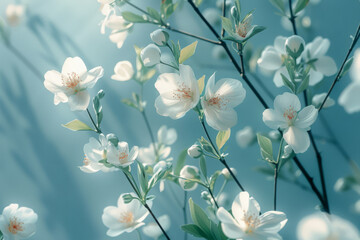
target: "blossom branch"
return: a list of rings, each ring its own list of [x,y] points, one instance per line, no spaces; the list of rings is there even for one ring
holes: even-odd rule
[[[187,191],[184,191],[184,202],[182,210],[183,210],[184,225],[186,225],[188,223],[187,218],[187,213],[186,209],[187,205]],[[187,232],[184,231],[184,240],[187,240],[188,236]]]
[[[196,13],[207,26],[209,29],[220,42],[222,47],[223,47],[234,66],[251,90],[253,92],[264,107],[264,108],[268,108],[268,105],[259,93],[245,74],[243,74],[241,69],[237,62],[231,53],[230,50],[227,45],[222,39],[221,37],[215,30],[202,14],[200,11],[193,2],[192,0],[188,0],[188,2],[194,10]]]
[[[215,198],[211,189],[209,188],[211,187],[208,187],[208,191],[211,197],[212,198],[217,209],[219,209],[219,206]]]
[[[222,156],[221,155],[212,141],[210,136],[205,125],[204,121],[202,120],[200,120],[201,123],[207,137],[210,143],[215,150],[217,154],[219,157],[220,162],[225,166],[238,186],[242,191],[246,191],[245,190],[244,188],[236,177],[235,175],[228,165],[224,157]]]
[[[97,133],[101,134],[102,132],[97,126],[93,118],[90,113],[88,107],[86,110],[89,117],[93,125],[94,126]]]
[[[225,17],[226,13],[226,0],[223,0],[222,11],[222,16]],[[221,32],[221,36],[223,39],[225,32],[225,30],[222,25]]]
[[[163,228],[154,214],[151,210],[151,209],[147,204],[146,202],[144,205],[144,206],[149,212],[159,227],[166,238],[166,239],[170,240],[170,239],[166,232]]]
[[[359,24],[356,31],[355,36],[354,34],[353,40],[346,55],[344,60],[335,78],[322,103],[320,106],[318,111],[320,112],[329,96],[331,93],[334,87],[341,77],[342,72],[345,65],[351,53],[358,41],[360,36],[360,24]]]

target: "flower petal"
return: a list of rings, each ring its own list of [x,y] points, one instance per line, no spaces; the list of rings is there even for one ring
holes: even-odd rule
[[[285,54],[286,53],[285,48],[285,43],[287,38],[283,36],[277,36],[274,41],[274,46],[277,51],[282,54]]]
[[[73,95],[68,98],[68,101],[71,111],[82,110],[86,110],[89,104],[90,100],[90,96],[88,92],[86,91],[81,91]]]
[[[131,79],[134,74],[134,70],[132,64],[128,61],[120,61],[115,65],[114,70],[115,74],[113,75],[112,75],[111,79],[119,81],[127,81]]]
[[[282,74],[289,79],[290,79],[290,77],[287,70],[285,66],[283,67],[282,67],[276,71],[274,76],[273,81],[275,83],[276,87],[280,87],[284,86],[283,80],[281,76],[281,74]]]
[[[297,118],[294,124],[295,127],[300,128],[306,129],[310,127],[316,120],[318,115],[318,111],[313,105],[309,105],[311,106],[308,106],[303,109],[298,113]]]
[[[282,66],[283,62],[280,54],[272,51],[262,52],[261,58],[259,58],[257,62],[260,67],[269,70],[276,70],[280,68]]]
[[[206,121],[208,125],[217,130],[222,131],[220,130],[225,130],[232,127],[236,125],[237,121],[237,114],[235,110],[231,108],[230,108],[226,110],[222,110],[208,104],[202,98],[201,102],[204,112]]]
[[[328,76],[334,75],[337,71],[337,67],[335,61],[330,57],[326,56],[322,56],[321,58],[320,56],[314,64],[316,71],[321,72],[323,75]]]
[[[311,68],[309,72],[309,77],[310,75],[309,81],[309,85],[312,86],[316,85],[317,84],[323,79],[324,75],[322,73]]]
[[[99,66],[92,69],[88,72],[82,76],[83,80],[81,83],[81,87],[84,88],[91,88],[96,84],[97,80],[103,77],[104,71],[104,69],[100,66]]]
[[[306,130],[292,126],[285,130],[285,131],[283,135],[284,139],[291,147],[294,151],[296,153],[304,153],[308,149],[310,145],[310,141],[309,136]]]
[[[109,36],[110,41],[117,44],[117,47],[120,48],[122,47],[128,35],[128,32],[126,31],[122,31],[118,32],[117,30],[113,30]]]
[[[223,231],[226,236],[232,239],[237,239],[243,237],[245,234],[242,230],[239,225],[228,211],[227,211],[222,207],[220,207],[217,212],[216,214],[217,218],[221,221],[221,226]]]
[[[301,104],[299,99],[296,95],[291,93],[286,92],[281,95],[279,95],[275,98],[274,103],[274,109],[280,113],[282,114],[287,110],[288,110],[290,106],[292,107],[294,111],[298,112],[301,108]]]
[[[277,211],[268,211],[260,216],[260,223],[257,228],[257,230],[269,232],[276,233],[282,229],[285,225],[287,221],[287,217],[286,217],[285,213]]]
[[[62,68],[62,72],[60,72],[64,75],[68,75],[70,73],[76,73],[80,76],[87,72],[87,70],[86,66],[83,61],[80,57],[76,57],[72,58],[70,57],[65,60],[65,61]]]
[[[351,114],[360,111],[360,82],[353,82],[346,87],[341,94],[338,101],[340,105],[344,107],[347,113]]]
[[[44,76],[45,79],[44,84],[45,88],[51,92],[54,93],[62,92],[64,90],[62,90],[64,86],[63,87],[62,77],[61,73],[58,72],[54,70],[52,70],[47,72],[46,72]]]
[[[277,129],[280,128],[282,129],[287,127],[288,125],[284,118],[279,112],[272,109],[266,109],[263,113],[263,122],[269,127],[273,129]]]
[[[226,105],[226,107],[232,107],[232,108],[242,103],[246,96],[246,92],[241,83],[239,80],[227,78],[226,78],[219,80],[216,84],[214,88],[215,95],[220,97]]]

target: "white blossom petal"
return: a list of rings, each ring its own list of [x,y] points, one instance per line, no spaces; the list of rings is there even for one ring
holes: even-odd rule
[[[337,71],[337,67],[335,61],[330,57],[326,56],[322,56],[317,59],[318,60],[314,62],[314,65],[316,69],[316,71],[321,72],[323,75],[328,76],[334,75]]]
[[[316,121],[318,114],[318,110],[312,105],[311,105],[304,108],[298,113],[297,118],[294,124],[295,127],[307,129],[308,128]]]
[[[310,145],[310,141],[309,136],[306,130],[292,126],[289,127],[289,128],[284,131],[283,137],[287,144],[289,144],[296,154],[299,153],[304,153],[308,149]]]
[[[346,87],[341,94],[338,100],[339,104],[344,107],[347,113],[351,114],[360,111],[360,82],[353,82]]]

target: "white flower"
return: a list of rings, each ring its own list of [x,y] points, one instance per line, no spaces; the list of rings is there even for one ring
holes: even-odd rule
[[[283,67],[285,56],[286,58],[285,43],[287,39],[288,38],[281,36],[277,36],[279,37],[276,37],[274,42],[274,46],[267,46],[263,51],[260,58],[259,58],[257,62],[260,68],[265,70],[268,71],[276,71],[273,80],[276,86],[279,87],[283,86],[283,82],[280,73],[285,74],[283,75],[288,76],[287,70],[286,69],[284,65]]]
[[[101,3],[100,10],[101,12],[105,17],[100,23],[99,25],[101,26],[100,29],[101,34],[105,34],[105,31],[106,25],[111,15],[115,14],[115,10],[113,6],[112,6],[106,1],[104,1],[98,0],[99,3]]]
[[[237,143],[240,147],[245,148],[249,146],[255,141],[256,137],[255,133],[251,127],[249,126],[247,126],[237,132],[236,135],[236,139]]]
[[[9,4],[6,8],[6,19],[10,26],[17,26],[21,21],[25,12],[25,7],[22,5]]]
[[[67,58],[64,63],[62,69],[61,73],[54,70],[48,71],[44,76],[45,80],[44,85],[50,92],[54,93],[54,104],[56,105],[61,102],[65,103],[68,102],[70,107],[72,111],[77,110],[86,110],[89,104],[90,100],[90,96],[87,90],[88,88],[92,88],[96,83],[98,79],[102,77],[104,72],[103,68],[99,66],[92,69],[88,71],[84,63],[80,57],[76,57],[74,58]]]
[[[129,23],[125,21],[125,19],[121,16],[113,15],[112,14],[106,22],[106,27],[107,27],[113,30],[109,36],[110,41],[117,44],[117,47],[120,48],[122,47],[128,35],[128,31],[130,30],[133,25],[133,23]]]
[[[203,152],[202,151],[201,145],[200,147],[198,144],[193,144],[192,146],[188,148],[187,153],[190,157],[194,158],[198,158],[202,156]]]
[[[107,151],[108,141],[104,135],[100,133],[99,137],[99,141],[94,138],[90,138],[89,143],[85,144],[84,147],[85,158],[84,159],[84,165],[80,167],[80,170],[87,173],[94,173],[100,171],[106,172],[113,171],[117,171],[118,169],[113,167],[109,168],[105,166],[101,163],[99,161],[107,158]]]
[[[174,144],[177,138],[177,133],[175,129],[173,128],[168,129],[166,125],[164,125],[160,127],[157,133],[158,141],[159,144],[170,145]]]
[[[142,228],[143,233],[147,236],[154,239],[159,239],[159,237],[163,234],[161,230],[157,224],[155,223],[157,222],[150,222]],[[168,215],[163,215],[157,218],[160,224],[165,231],[168,231],[170,227],[170,219]]]
[[[128,61],[121,61],[117,63],[114,68],[114,72],[115,74],[111,76],[111,79],[119,81],[126,81],[130,80],[133,76],[134,74],[134,70],[132,64]]]
[[[243,40],[251,35],[253,31],[256,26],[251,24],[253,17],[252,13],[248,14],[245,19],[235,25],[235,30],[237,34],[237,35],[234,36],[239,40]]]
[[[36,213],[32,209],[25,207],[21,207],[17,204],[11,204],[4,208],[2,214],[0,217],[0,230],[4,236],[4,240],[14,240],[25,239],[30,237],[35,234],[36,230],[36,224],[38,217]]]
[[[291,155],[293,151],[290,145],[286,145],[284,148],[282,158],[286,159],[287,158]]]
[[[269,211],[260,215],[260,207],[258,203],[254,198],[249,196],[248,192],[241,192],[235,199],[232,205],[232,215],[222,207],[219,208],[217,212],[217,217],[221,223],[221,226],[224,233],[228,238],[242,240],[256,240],[269,239],[273,240],[282,239],[278,232],[283,228],[287,221],[285,213],[277,211]]]
[[[183,190],[188,191],[192,191],[196,189],[198,185],[198,183],[190,181],[191,180],[184,180],[187,179],[198,179],[199,177],[199,171],[197,167],[188,165],[185,165],[180,172],[180,174],[179,183]],[[186,179],[181,179],[184,178]]]
[[[295,153],[302,153],[306,151],[310,145],[310,140],[307,131],[310,130],[310,126],[314,123],[317,117],[318,113],[317,109],[311,105],[306,107],[300,111],[301,105],[299,98],[296,95],[286,92],[285,93],[276,97],[274,101],[274,109],[266,109],[263,113],[263,120],[265,124],[269,127],[273,129],[277,129],[279,128],[284,131],[283,135],[284,139],[291,147]]]
[[[320,93],[322,94],[317,94],[313,96],[312,101],[312,105],[313,105],[317,108],[319,108],[324,100],[327,94],[328,93]],[[327,108],[332,106],[336,103],[335,102],[332,98],[328,97],[323,107],[323,108]]]
[[[129,233],[138,228],[146,224],[143,222],[149,213],[145,207],[136,199],[132,200],[130,203],[126,204],[122,196],[130,194],[126,193],[120,195],[117,203],[117,207],[113,206],[109,206],[105,208],[103,212],[102,219],[104,225],[109,228],[107,235],[111,237],[115,237],[125,232]],[[151,207],[152,206],[152,202],[148,200],[147,204]],[[129,193],[134,197],[137,196],[133,193]]]
[[[340,96],[338,100],[340,105],[344,107],[347,113],[351,114],[360,111],[360,49],[356,49],[354,56],[354,59],[349,73],[352,80],[352,84],[351,82],[343,91]]]
[[[139,151],[137,146],[133,147],[129,153],[129,149],[128,144],[127,142],[119,142],[117,147],[115,147],[112,143],[108,143],[107,152],[107,162],[116,166],[126,167],[132,164],[136,159]]]
[[[301,54],[305,47],[305,42],[303,38],[297,35],[294,35],[290,37],[285,41],[285,48],[287,52],[289,55],[293,53],[295,53],[296,58],[297,57]],[[301,47],[302,44],[302,51],[299,51]],[[288,52],[288,50],[292,51],[293,52]]]
[[[232,175],[230,173],[227,168],[223,168],[225,169],[222,169],[221,174],[226,178],[224,179],[230,180],[232,179]],[[235,176],[237,173],[236,169],[232,168],[230,168],[230,169]]]
[[[140,54],[142,62],[143,62],[146,67],[151,67],[159,63],[160,63],[161,53],[161,52],[160,48],[153,44],[149,44],[148,46],[143,49],[142,50]]]
[[[328,240],[332,239],[345,240],[359,240],[360,238],[359,231],[352,223],[333,214],[332,215],[328,215],[324,213],[316,213],[306,217],[300,221],[297,227],[297,236],[299,240]]]
[[[200,96],[199,95],[199,89],[198,84],[193,71],[190,66],[180,64],[179,69],[179,73],[165,73],[160,75],[156,81],[155,86],[160,95],[157,98],[155,102],[155,106],[158,113],[163,116],[168,116],[174,119],[178,119],[184,116],[187,112],[193,108],[198,104]]]
[[[150,33],[150,37],[153,42],[159,46],[164,46],[166,45],[169,38],[169,34],[165,31],[161,29],[158,29]]]
[[[330,46],[330,41],[321,37],[316,37],[313,41],[307,44],[303,53],[302,56],[305,62],[315,61],[309,65],[312,67],[309,73],[310,74],[309,85],[313,86],[318,83],[322,80],[324,76],[330,76],[336,73],[337,69],[336,64],[333,59],[328,56],[325,56]]]
[[[237,113],[233,108],[240,104],[244,99],[246,95],[246,92],[242,85],[240,81],[234,79],[226,78],[219,80],[215,85],[215,72],[209,79],[207,83],[205,91],[205,95],[201,99],[201,104],[205,114],[206,122],[213,128],[217,130],[225,130],[234,126],[237,122]]]

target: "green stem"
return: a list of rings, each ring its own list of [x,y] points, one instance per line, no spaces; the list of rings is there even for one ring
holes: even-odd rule
[[[292,0],[288,0],[289,4],[289,7],[290,15],[289,19],[292,25],[294,35],[297,35],[297,30],[295,20],[296,17],[294,16],[292,8]]]
[[[184,202],[182,210],[183,210],[184,224],[185,225],[186,225],[188,221],[187,218],[187,208],[186,210],[187,206],[187,191],[184,191]],[[184,240],[187,240],[188,236],[187,232],[184,232]]]
[[[97,126],[93,118],[90,113],[88,107],[86,110],[89,117],[97,133],[101,134],[102,132]]]
[[[167,63],[160,61],[161,64],[168,66],[176,70],[179,70],[179,68]]]
[[[165,230],[163,228],[154,214],[151,210],[149,206],[145,203],[144,206],[149,212],[157,224],[161,230],[163,234],[166,238],[166,239],[170,240],[170,238],[167,234]]]
[[[212,198],[217,209],[219,209],[219,206],[210,188],[211,187],[208,187],[208,191],[211,197]]]
[[[277,197],[277,184],[279,167],[281,158],[282,151],[284,140],[283,136],[280,142],[280,145],[278,153],[277,160],[275,164],[274,173],[274,197],[273,202],[274,208],[273,206],[274,211],[276,211]]]

